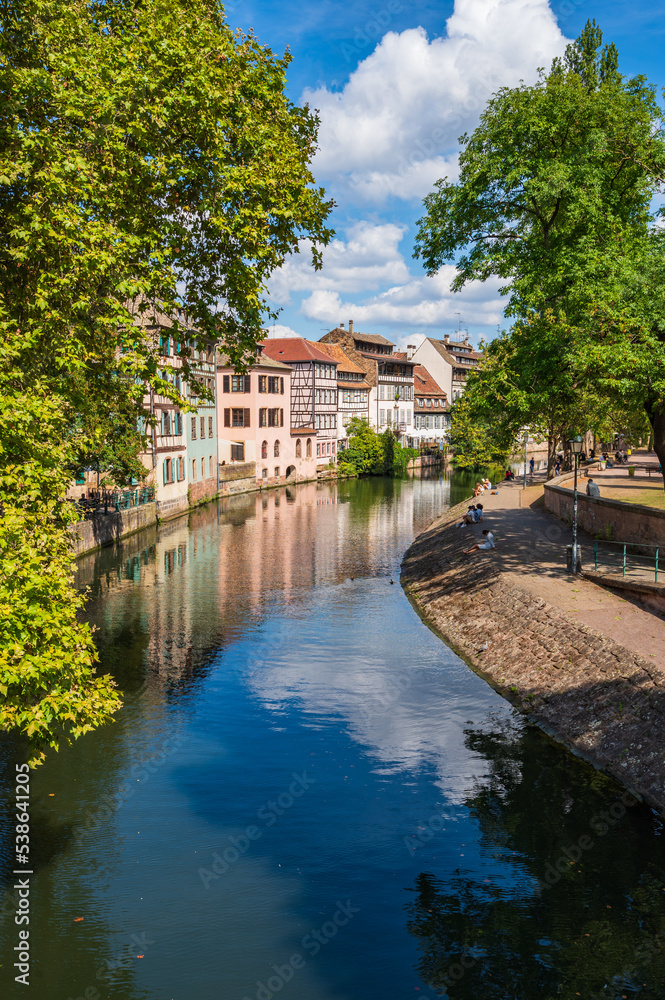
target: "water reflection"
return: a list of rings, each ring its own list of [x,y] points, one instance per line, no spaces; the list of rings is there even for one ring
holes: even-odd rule
[[[421,872],[415,880],[415,900],[409,909],[409,927],[423,950],[418,969],[431,988],[456,1000],[515,997],[566,998],[662,997],[665,980],[665,859],[659,821],[627,792],[591,768],[584,768],[534,731],[495,723],[491,727],[467,733],[468,746],[481,754],[490,766],[489,776],[478,781],[465,803],[477,823],[483,854],[499,863],[496,870],[472,873],[464,863],[444,877],[433,870]]]
[[[589,811],[612,808],[618,787],[536,734],[419,621],[399,585],[400,558],[415,533],[469,490],[467,483],[436,476],[407,480],[369,480],[303,486],[235,497],[134,536],[78,562],[79,584],[91,588],[86,612],[96,628],[103,669],[113,672],[126,697],[118,720],[53,758],[32,777],[33,830],[37,846],[34,894],[35,981],[48,1000],[74,1000],[90,989],[125,1000],[208,1000],[253,998],[298,953],[306,963],[275,994],[293,1000],[351,1000],[440,995],[455,963],[474,961],[448,988],[453,997],[563,997],[581,968],[576,948],[588,932],[599,954],[618,950],[606,970],[627,976],[622,933],[631,950],[659,928],[660,840],[650,812],[634,808],[561,880],[538,892],[548,866],[589,827]],[[314,953],[306,944],[349,899],[358,912]],[[11,966],[15,930],[10,906],[0,913],[1,982]],[[0,828],[6,887],[11,881],[11,812],[7,810]],[[8,802],[14,749],[4,743],[3,788]],[[302,797],[285,799],[295,774],[313,779]],[[606,961],[598,959],[579,989],[589,996]],[[660,957],[654,956],[642,982],[661,979]],[[214,856],[231,858],[227,871],[213,871]]]

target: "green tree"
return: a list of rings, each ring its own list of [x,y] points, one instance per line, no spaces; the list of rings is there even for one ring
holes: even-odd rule
[[[351,467],[356,474],[383,475],[387,471],[385,447],[381,438],[369,424],[367,420],[362,418],[352,418],[348,425],[347,430],[349,442],[348,448],[342,453],[341,461]]]
[[[493,420],[486,404],[487,400],[482,390],[479,391],[480,381],[470,375],[465,393],[452,404],[451,415],[450,444],[453,451],[453,464],[459,469],[482,470],[500,466],[505,467],[517,429],[513,424],[502,419]]]
[[[276,57],[253,36],[230,31],[218,0],[28,0],[2,7],[0,41],[0,449],[2,517],[0,524],[0,663],[0,726],[28,734],[35,750],[106,722],[120,704],[108,678],[94,676],[95,654],[90,630],[77,619],[81,602],[72,589],[67,528],[74,514],[63,498],[72,472],[89,456],[98,455],[121,476],[131,475],[140,436],[113,433],[113,417],[136,429],[146,385],[186,407],[177,388],[160,373],[159,339],[148,333],[150,315],[167,315],[183,358],[183,379],[190,377],[188,339],[221,341],[228,356],[240,366],[249,356],[267,318],[265,281],[306,236],[312,241],[314,266],[331,234],[325,223],[331,207],[308,169],[317,137],[317,115],[289,103],[284,94],[289,56]]]
[[[660,363],[663,347],[653,300],[646,279],[637,283],[646,293],[627,318],[624,303],[637,279],[637,266],[649,275],[661,269],[662,245],[653,233],[652,198],[665,177],[665,145],[661,112],[653,89],[642,76],[628,81],[618,73],[618,55],[613,45],[601,49],[602,35],[595,22],[588,22],[580,37],[534,86],[504,88],[491,98],[473,135],[461,137],[460,175],[457,184],[443,179],[425,200],[426,216],[421,220],[415,249],[432,275],[446,262],[454,261],[458,270],[452,288],[459,291],[468,281],[498,276],[506,281],[501,291],[509,295],[506,313],[518,321],[490,362],[496,382],[484,381],[487,392],[510,390],[516,418],[521,412],[530,424],[540,423],[547,433],[552,457],[554,436],[589,413],[609,406],[610,351],[599,350],[601,342],[619,344],[621,324],[633,331],[623,338],[625,360],[616,368],[612,399],[629,410],[643,404],[652,424],[660,456],[665,457],[665,410]],[[625,384],[630,371],[645,367],[648,351],[657,344],[656,358],[637,393]],[[639,361],[634,350],[637,340],[644,347]],[[500,356],[511,366],[502,374]]]

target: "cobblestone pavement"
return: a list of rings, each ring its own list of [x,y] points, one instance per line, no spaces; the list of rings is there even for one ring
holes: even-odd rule
[[[665,814],[665,621],[658,615],[565,571],[565,546],[569,541],[569,529],[544,512],[539,506],[542,483],[522,491],[517,484],[503,485],[495,496],[484,494],[485,524],[459,529],[454,522],[466,509],[466,503],[446,513],[417,538],[403,559],[402,584],[428,624],[478,672],[542,727],[637,792]],[[462,552],[480,538],[483,526],[494,531],[497,549],[465,556]],[[583,552],[589,541],[582,537]]]

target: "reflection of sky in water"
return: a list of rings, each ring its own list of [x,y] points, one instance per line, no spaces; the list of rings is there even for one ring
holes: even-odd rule
[[[617,790],[606,780],[536,735],[418,619],[399,586],[399,564],[410,539],[466,487],[435,479],[419,481],[367,480],[241,496],[125,540],[117,553],[102,551],[79,563],[80,583],[93,585],[88,614],[97,627],[103,669],[113,671],[128,695],[118,721],[53,758],[33,776],[34,912],[30,931],[47,1000],[77,1000],[90,987],[115,1000],[228,1000],[252,998],[298,954],[304,962],[274,994],[289,1000],[368,1000],[435,995],[459,919],[449,912],[466,893],[477,925],[511,923],[511,938],[524,953],[513,958],[515,996],[536,1000],[553,994],[549,982],[532,990],[526,955],[565,969],[580,919],[571,886],[537,912],[536,884],[550,859],[588,827],[588,809],[612,802]],[[595,867],[580,890],[580,907],[610,891],[624,899],[641,887],[649,857],[659,857],[649,820],[628,820],[592,854]],[[493,997],[479,960],[454,998]],[[0,918],[3,985],[14,940],[12,921]],[[347,899],[359,910],[328,938],[322,931]],[[303,795],[290,795],[294,775],[307,776]],[[631,923],[613,896],[619,931]],[[461,928],[466,940],[477,945],[475,926]],[[314,931],[325,936],[315,956],[311,944]],[[496,896],[515,911],[495,911]]]

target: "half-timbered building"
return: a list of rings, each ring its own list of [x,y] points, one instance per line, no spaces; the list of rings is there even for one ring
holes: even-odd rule
[[[369,420],[371,425],[380,431],[390,427],[403,442],[409,444],[413,425],[413,364],[405,353],[396,353],[394,344],[380,335],[369,334],[354,330],[353,321],[349,321],[348,331],[342,323],[320,339],[319,345],[333,342],[340,345],[347,356],[364,370],[369,389]]]
[[[261,345],[265,355],[290,366],[292,370],[291,383],[291,431],[313,429],[316,435],[316,457],[320,466],[336,462],[337,446],[337,382],[336,373],[337,363],[317,345],[302,338],[278,338],[264,340]]]

